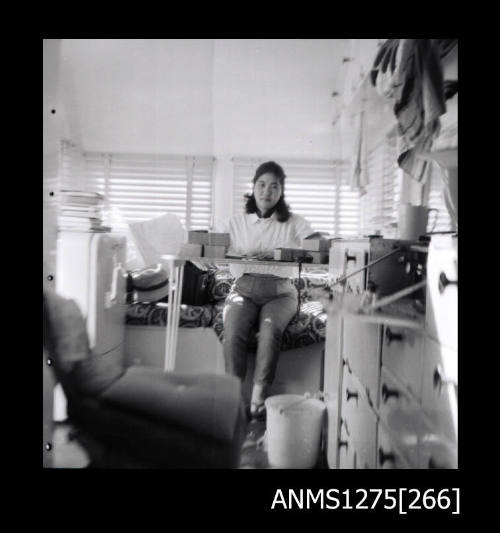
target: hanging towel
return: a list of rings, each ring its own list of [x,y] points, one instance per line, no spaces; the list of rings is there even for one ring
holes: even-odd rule
[[[354,150],[352,162],[352,170],[350,184],[352,190],[358,190],[362,195],[366,193],[366,187],[370,181],[366,169],[366,161],[364,148],[365,144],[363,139],[364,123],[364,111],[358,115],[357,120],[354,144]]]
[[[432,147],[432,142],[439,132],[440,124],[439,118],[446,110],[442,67],[439,56],[439,51],[433,41],[429,39],[401,39],[396,54],[396,61],[392,84],[394,92],[394,112],[397,118],[401,150],[398,157],[398,165],[413,178],[423,184],[427,178],[429,162],[418,159],[418,153],[429,151]]]
[[[171,213],[167,213],[161,216],[141,222],[131,223],[129,226],[136,245],[143,258],[146,266],[160,263],[160,256],[166,254],[178,255],[181,246],[187,242],[187,233],[177,215]]]
[[[382,46],[375,59],[371,72],[371,81],[376,90],[379,95],[389,98],[393,97],[393,78],[396,62],[396,56],[400,39],[388,39]]]

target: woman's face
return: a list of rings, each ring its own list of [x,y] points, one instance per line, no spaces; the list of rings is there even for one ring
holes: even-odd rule
[[[271,173],[265,173],[258,178],[254,185],[253,191],[258,209],[264,215],[268,210],[273,208],[278,202],[282,194],[282,187],[278,178]]]

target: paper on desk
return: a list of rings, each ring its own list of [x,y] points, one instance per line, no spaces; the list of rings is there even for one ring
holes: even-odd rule
[[[141,222],[130,223],[129,227],[137,247],[143,258],[146,265],[155,264],[160,262],[160,256],[168,254],[177,255],[187,239],[186,231],[179,218],[174,213],[167,213],[161,216]]]

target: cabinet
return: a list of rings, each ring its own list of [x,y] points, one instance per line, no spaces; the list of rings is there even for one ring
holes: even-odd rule
[[[388,288],[395,292],[403,286],[412,284],[411,267],[403,266],[407,279],[397,269],[397,265],[405,265],[415,249],[419,249],[418,266],[427,282],[423,296],[417,293],[390,311],[361,317],[332,310],[330,314],[336,326],[327,329],[324,389],[327,397],[336,395],[338,412],[337,435],[330,426],[327,435],[327,455],[330,468],[457,468],[458,425],[457,310],[458,275],[457,270],[458,238],[454,235],[435,235],[427,248],[404,241],[379,240],[376,244],[370,238],[364,241],[364,263],[371,261],[382,244],[400,247],[393,264],[378,263],[379,273],[366,269],[365,284],[374,279],[381,283],[381,293]],[[347,271],[345,252],[360,246],[360,240],[333,243],[330,256],[330,275],[334,280]],[[347,289],[355,293],[358,281],[353,285],[335,286],[344,296]],[[413,317],[403,315],[406,304],[416,310]]]

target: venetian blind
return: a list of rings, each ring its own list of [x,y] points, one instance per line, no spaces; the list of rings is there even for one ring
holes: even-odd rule
[[[77,144],[69,140],[61,140],[60,175],[60,189],[87,189],[86,176],[86,163],[81,150],[80,149]]]
[[[366,157],[366,170],[369,182],[361,199],[362,221],[362,234],[372,234],[378,232],[387,237],[391,237],[395,230],[398,218],[398,208],[401,196],[402,173],[397,164],[397,157],[396,140],[394,136],[385,136],[380,142],[369,150]]]
[[[440,232],[455,231],[454,225],[447,208],[444,199],[444,183],[440,174],[443,172],[436,163],[433,163],[430,171],[427,205],[430,208],[437,209],[437,217],[434,229],[432,227],[436,216],[436,212],[430,212],[429,215],[428,231]]]
[[[360,216],[359,194],[351,190],[347,182],[348,166],[345,162],[325,160],[294,159],[284,160],[280,159],[275,161],[282,166],[286,174],[285,187],[285,198],[292,211],[305,217],[311,224],[314,230],[328,233],[332,235],[345,237],[358,235]],[[236,158],[232,161],[234,165],[233,214],[244,212],[245,199],[243,194],[252,192],[252,181],[256,168],[266,160],[262,158]]]
[[[159,216],[167,212],[176,214],[187,229],[209,229],[212,218],[212,188],[213,158],[209,156],[182,156],[85,152],[84,156],[87,167],[88,188],[104,194],[106,199],[106,207],[117,210],[127,223],[142,221]]]

